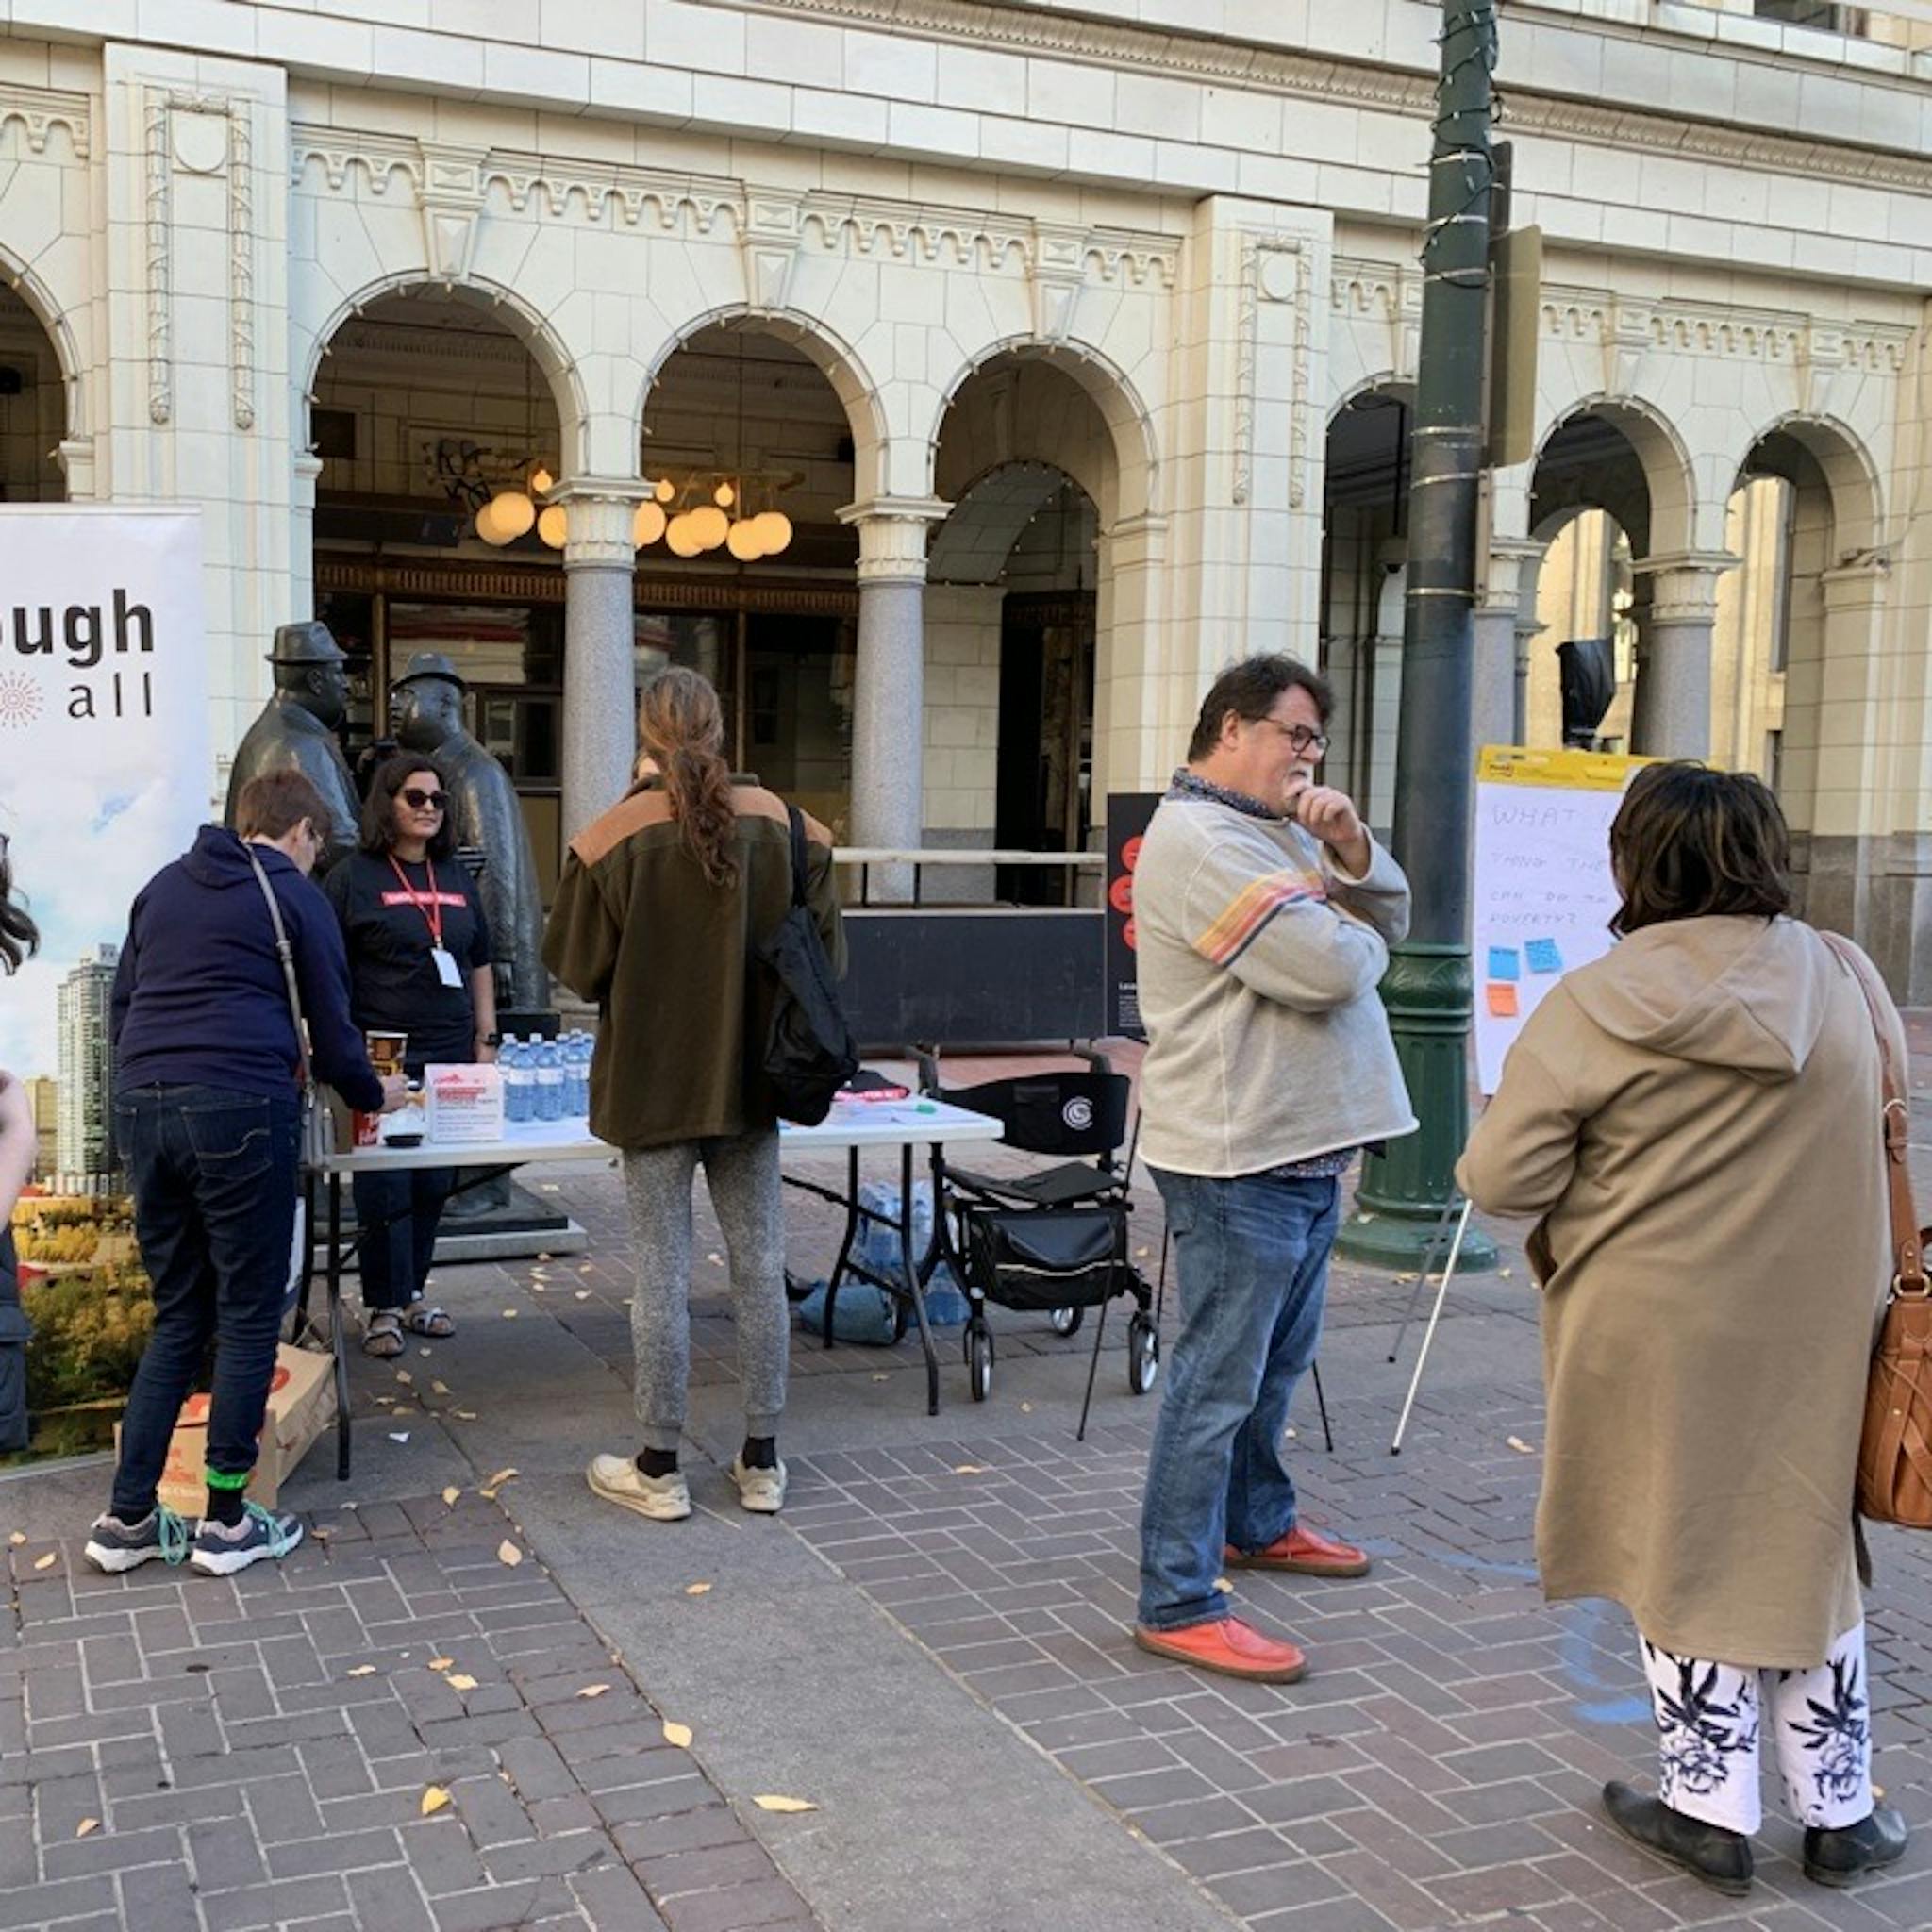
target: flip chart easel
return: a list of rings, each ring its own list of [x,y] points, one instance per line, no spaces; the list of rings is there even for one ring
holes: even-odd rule
[[[1566,973],[1603,957],[1614,942],[1607,926],[1620,903],[1609,860],[1608,833],[1631,775],[1646,759],[1614,754],[1491,746],[1477,759],[1472,935],[1475,994],[1474,1025],[1479,1090],[1486,1099],[1496,1091],[1507,1053],[1536,1008]],[[1460,1257],[1473,1206],[1452,1195],[1435,1230],[1389,1359],[1394,1363],[1434,1260],[1448,1241],[1447,1257],[1390,1452],[1399,1455],[1453,1274]]]

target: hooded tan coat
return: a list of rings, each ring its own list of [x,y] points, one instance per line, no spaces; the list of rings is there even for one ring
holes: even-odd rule
[[[1489,1212],[1540,1217],[1528,1252],[1541,1288],[1548,1436],[1537,1535],[1543,1587],[1552,1600],[1599,1596],[1624,1604],[1648,1640],[1679,1656],[1757,1668],[1814,1668],[1861,1614],[1853,1544],[1853,1497],[1868,1360],[1891,1260],[1879,1127],[1880,1072],[1871,1023],[1857,981],[1815,932],[1796,921],[1713,917],[1647,926],[1562,981],[1528,1020],[1457,1172],[1467,1195]],[[1903,1030],[1887,1007],[1900,1076],[1907,1063]]]

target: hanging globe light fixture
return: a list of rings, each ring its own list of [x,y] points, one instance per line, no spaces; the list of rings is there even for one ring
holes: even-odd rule
[[[792,540],[793,530],[791,520],[782,511],[772,509],[763,512],[752,521],[758,533],[763,555],[768,557],[779,555],[788,548]]]
[[[712,500],[717,507],[727,510],[737,502],[737,492],[730,481],[721,481],[714,490]]]
[[[705,547],[698,540],[692,528],[692,516],[687,512],[673,518],[667,526],[665,540],[668,547],[674,555],[686,558],[696,557]]]
[[[725,542],[730,524],[724,510],[708,502],[689,512],[687,520],[692,535],[703,551],[709,551],[720,547]]]
[[[552,549],[560,550],[565,546],[568,527],[566,511],[561,505],[552,505],[545,508],[537,519],[536,526],[540,539]]]
[[[666,477],[658,480],[656,485],[654,493],[657,501],[661,505],[667,505],[673,502],[676,495],[676,488],[670,478]]]
[[[731,556],[740,562],[746,563],[757,560],[765,554],[757,527],[757,518],[741,518],[731,523],[727,533],[726,545]]]
[[[663,509],[655,500],[648,500],[636,507],[633,522],[633,542],[636,549],[643,549],[654,543],[666,533],[667,522]]]

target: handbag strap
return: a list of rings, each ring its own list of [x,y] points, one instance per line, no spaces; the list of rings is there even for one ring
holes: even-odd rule
[[[791,833],[791,905],[796,908],[808,907],[807,877],[808,861],[803,814],[797,806],[787,803]]]
[[[301,1083],[306,1097],[312,1093],[314,1086],[305,1021],[301,1005],[293,954],[279,902],[271,882],[251,843],[243,840],[244,851],[265,899],[275,934],[275,948],[283,972],[286,992],[294,1026],[301,1067]]]
[[[1896,1075],[1890,1029],[1873,978],[1873,970],[1858,950],[1837,934],[1825,932],[1819,935],[1855,978],[1863,996],[1878,1049],[1882,1084],[1882,1131],[1888,1176],[1890,1226],[1894,1252],[1894,1290],[1920,1296],[1928,1291],[1908,1164],[1909,1112]]]

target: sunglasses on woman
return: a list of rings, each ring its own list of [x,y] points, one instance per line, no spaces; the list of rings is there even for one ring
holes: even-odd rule
[[[404,787],[399,795],[409,808],[420,810],[426,809],[441,812],[445,808],[447,800],[446,794],[441,791],[426,791],[414,787]]]

